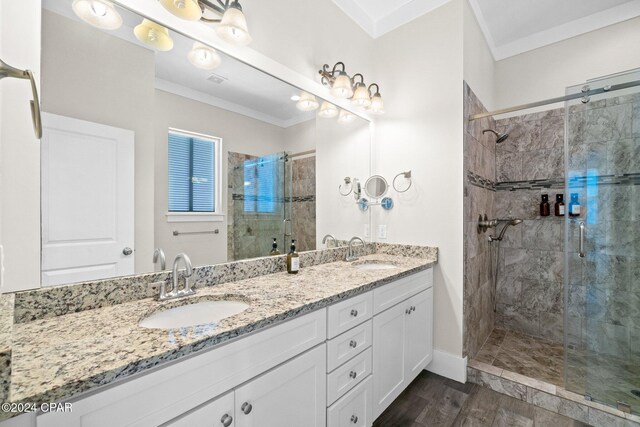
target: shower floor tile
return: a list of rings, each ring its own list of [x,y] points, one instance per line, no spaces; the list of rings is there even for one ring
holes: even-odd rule
[[[517,332],[496,328],[492,332],[483,346],[474,359],[506,370],[557,385],[563,385],[563,345],[543,339],[533,337]]]

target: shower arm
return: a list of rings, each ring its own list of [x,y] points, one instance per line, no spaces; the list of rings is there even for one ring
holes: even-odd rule
[[[39,98],[34,76],[32,71],[28,70],[21,70],[7,64],[0,59],[0,80],[7,77],[11,78],[26,79],[30,80],[33,98],[30,102],[30,105],[34,132],[37,139],[41,139],[42,135],[42,127]]]

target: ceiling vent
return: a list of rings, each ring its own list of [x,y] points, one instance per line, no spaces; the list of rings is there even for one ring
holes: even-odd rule
[[[222,76],[213,73],[206,79],[209,81],[216,84],[221,84],[227,80],[229,80],[228,79]]]

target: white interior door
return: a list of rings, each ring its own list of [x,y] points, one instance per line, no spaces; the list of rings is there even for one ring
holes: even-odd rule
[[[41,157],[42,195],[42,286],[48,286],[134,274],[134,131],[127,130],[51,114],[43,114],[43,132]]]

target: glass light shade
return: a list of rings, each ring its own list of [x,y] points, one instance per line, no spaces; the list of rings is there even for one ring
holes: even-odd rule
[[[331,118],[336,117],[339,113],[338,108],[334,105],[328,102],[324,101],[321,106],[320,110],[317,115],[323,118]]]
[[[189,52],[187,56],[192,65],[198,68],[206,70],[211,70],[219,66],[222,60],[220,56],[216,50],[199,42],[194,42],[192,49]]]
[[[370,96],[369,91],[364,84],[359,83],[356,85],[356,89],[351,100],[352,105],[363,108],[370,106],[372,102]]]
[[[225,12],[220,23],[216,29],[217,35],[222,39],[232,44],[245,46],[250,43],[252,39],[249,33],[245,16],[241,10],[231,5]]]
[[[304,111],[313,111],[317,109],[319,105],[318,101],[316,99],[313,95],[306,92],[301,92],[300,98],[297,102],[296,106],[299,110]]]
[[[98,28],[108,30],[115,30],[121,27],[123,22],[122,18],[111,2],[103,0],[74,0],[72,7],[75,14],[81,19],[91,25]]]
[[[355,115],[344,110],[340,110],[339,118],[338,119],[338,123],[342,124],[346,124],[350,123],[354,121],[356,117]]]
[[[353,90],[351,80],[347,74],[341,71],[333,83],[331,90],[330,89],[331,94],[337,97],[346,99],[353,96]]]
[[[376,93],[372,98],[371,100],[371,104],[369,108],[369,111],[374,114],[384,114],[385,110],[384,109],[384,104],[381,96],[380,93]]]
[[[142,23],[138,25],[134,28],[134,33],[137,39],[146,44],[160,51],[170,51],[173,47],[173,41],[170,36],[168,29],[154,22],[147,19],[143,19]]]
[[[193,21],[197,21],[201,18],[202,14],[202,10],[199,5],[197,0],[159,0],[160,4],[168,11],[174,15],[180,18],[187,20]]]

